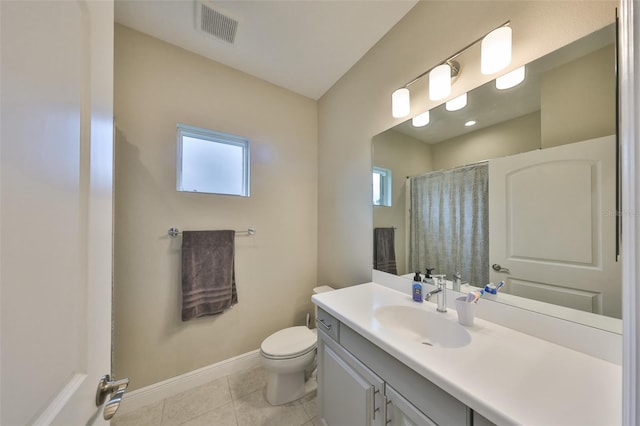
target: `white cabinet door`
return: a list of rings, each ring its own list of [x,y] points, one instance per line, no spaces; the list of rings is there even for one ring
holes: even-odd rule
[[[387,424],[394,426],[438,426],[433,421],[420,411],[390,386],[386,383],[385,388],[385,393],[387,408],[386,416]]]
[[[111,336],[112,201],[113,139],[113,1],[12,1],[4,0],[0,2],[1,18],[1,201],[2,359],[0,423],[4,425],[40,424],[82,425],[102,422],[102,407],[96,407],[96,390],[101,376],[110,372]]]
[[[331,347],[320,336],[319,347],[319,364],[318,375],[319,409],[320,415],[329,426],[366,426],[370,425],[383,426],[381,404],[381,396],[383,389],[383,381],[337,345]]]
[[[489,198],[491,206],[503,206],[489,210],[490,262],[505,268],[500,272],[490,269],[492,282],[505,281],[504,291],[511,294],[613,317],[621,318],[621,263],[616,262],[615,137],[610,136],[516,155],[489,161]]]

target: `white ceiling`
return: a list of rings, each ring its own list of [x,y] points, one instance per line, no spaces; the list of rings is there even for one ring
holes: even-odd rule
[[[239,21],[236,39],[233,46],[195,29],[195,0],[115,0],[115,18],[116,22],[201,55],[231,67],[313,99],[318,99],[344,74],[416,4],[417,0],[254,0],[212,1],[206,3],[219,12],[232,17]]]

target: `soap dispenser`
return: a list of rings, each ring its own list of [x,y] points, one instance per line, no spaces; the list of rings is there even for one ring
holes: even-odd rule
[[[412,296],[414,301],[422,303],[423,302],[423,298],[422,279],[420,275],[419,271],[416,271],[413,279],[412,290]]]
[[[426,268],[426,272],[425,277],[423,282],[427,284],[433,285],[435,286],[436,285],[431,275],[435,268]]]

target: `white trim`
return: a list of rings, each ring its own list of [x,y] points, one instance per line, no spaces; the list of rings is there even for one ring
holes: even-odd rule
[[[177,122],[177,190],[183,192],[198,192],[210,194],[250,197],[250,168],[251,164],[250,155],[250,140],[245,137],[230,134],[187,125]],[[241,193],[232,192],[225,188],[225,192],[208,192],[202,188],[186,188],[183,184],[183,170],[184,138],[187,137],[219,144],[233,146],[242,149],[242,189]]]
[[[380,195],[380,204],[375,204],[375,200],[373,200],[375,206],[389,207],[392,206],[392,170],[383,167],[373,166],[373,175],[377,174],[380,176],[379,180],[379,184],[377,188]]]
[[[155,403],[163,399],[168,398],[192,388],[231,374],[256,368],[260,365],[260,355],[259,350],[255,350],[181,375],[130,392],[126,392],[118,412],[120,416],[127,413],[148,405]]]
[[[85,374],[75,374],[56,396],[51,402],[32,424],[35,426],[44,425],[50,425],[62,410],[73,397],[78,389],[79,389],[88,376]]]
[[[640,252],[640,187],[638,183],[640,179],[640,153],[638,146],[640,131],[637,115],[640,111],[640,92],[635,80],[635,68],[640,69],[637,62],[640,58],[636,53],[640,44],[639,35],[634,30],[636,24],[640,24],[640,10],[636,9],[633,0],[620,0],[620,51],[619,55],[620,97],[621,184],[622,208],[621,214],[623,228],[622,239],[623,325],[623,402],[622,407],[623,425],[636,425],[640,420],[639,406],[637,399],[640,394],[640,378],[638,368],[639,345],[638,336],[640,317],[640,294],[636,287],[640,273],[638,259]]]

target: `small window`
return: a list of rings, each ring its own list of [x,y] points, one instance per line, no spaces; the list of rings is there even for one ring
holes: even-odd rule
[[[178,154],[177,177],[177,190],[181,191],[244,196],[249,196],[249,140],[242,137],[184,125],[177,124]]]
[[[382,206],[391,206],[392,188],[392,172],[388,169],[377,167],[373,167],[373,205]]]

